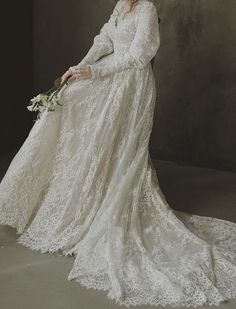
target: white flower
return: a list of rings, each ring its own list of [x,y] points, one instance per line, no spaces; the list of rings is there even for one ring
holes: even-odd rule
[[[27,106],[27,108],[29,111],[33,111],[34,110],[32,105],[28,105],[30,106]]]
[[[59,101],[58,94],[60,92],[61,88],[65,86],[66,85],[61,86],[61,85],[57,87],[54,87],[54,89],[50,89],[49,91],[38,95],[34,97],[30,100],[32,104],[26,107],[30,111],[38,111],[37,119],[38,119],[42,116],[40,115],[46,111],[50,112],[55,110],[55,106],[57,105]]]
[[[32,103],[36,103],[41,101],[41,94],[37,95],[37,96],[32,98],[31,101]]]
[[[41,113],[45,110],[45,107],[43,106],[39,106],[38,111],[39,109],[40,114]]]

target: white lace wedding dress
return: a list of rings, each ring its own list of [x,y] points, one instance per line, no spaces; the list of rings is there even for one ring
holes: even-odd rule
[[[157,12],[154,4],[147,0],[140,0],[133,12],[128,14],[115,25],[116,9],[120,9],[123,0],[119,0],[109,20],[94,39],[94,43],[81,63],[91,65],[93,79],[75,81],[63,89],[60,95],[62,106],[57,106],[55,111],[50,113],[45,112],[40,120],[36,121],[27,138],[11,163],[0,185],[0,224],[14,226],[20,236],[16,239],[19,243],[43,253],[48,252],[74,256],[75,260],[68,277],[77,281],[89,288],[108,290],[108,297],[125,306],[144,304],[181,306],[196,306],[204,304],[217,305],[222,301],[236,297],[236,223],[219,219],[194,215],[172,210],[165,199],[159,185],[156,173],[149,155],[148,146],[152,125],[156,94],[155,81],[150,61],[155,55],[159,47],[159,33]]]

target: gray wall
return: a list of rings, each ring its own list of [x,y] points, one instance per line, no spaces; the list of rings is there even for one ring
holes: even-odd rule
[[[155,73],[159,90],[155,121],[151,143],[152,154],[164,159],[236,170],[236,80],[236,0],[201,0],[167,0],[160,7],[160,14],[162,18],[161,30],[162,38],[162,43],[155,66]]]
[[[33,4],[31,0],[17,1],[13,3],[8,1],[1,2],[1,11],[6,18],[1,18],[1,100],[0,123],[0,155],[19,148],[25,139],[32,125],[32,116],[26,108],[32,95],[33,66],[32,29],[32,22]]]
[[[236,92],[236,59],[235,55],[236,49],[236,0],[170,0],[166,1],[162,0],[159,4],[159,14],[161,18],[161,46],[157,56],[154,68],[157,84],[158,96],[150,147],[151,156],[155,158],[192,164],[232,170],[236,170],[236,145],[235,141],[236,123],[236,106],[235,102]],[[68,66],[78,63],[86,53],[92,43],[93,39],[109,16],[115,2],[111,0],[72,0],[68,1],[44,0],[35,0],[34,17],[34,92],[46,90],[55,78],[61,74]]]
[[[34,12],[34,88],[35,92],[44,90],[48,88],[56,77],[60,76],[69,66],[78,63],[86,53],[92,44],[94,36],[98,33],[103,24],[108,17],[115,3],[113,0],[92,0],[88,1],[84,0],[72,0],[68,1],[52,0],[35,0]]]

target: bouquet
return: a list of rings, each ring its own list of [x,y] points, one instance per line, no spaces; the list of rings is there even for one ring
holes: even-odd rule
[[[26,107],[30,111],[36,111],[38,112],[37,117],[38,118],[33,121],[36,121],[41,118],[41,114],[42,115],[44,111],[50,112],[55,110],[56,103],[57,104],[62,106],[63,105],[59,103],[58,95],[61,90],[68,82],[66,80],[64,83],[55,85],[55,86],[50,89],[46,92],[39,94],[35,97],[31,99],[31,104]]]

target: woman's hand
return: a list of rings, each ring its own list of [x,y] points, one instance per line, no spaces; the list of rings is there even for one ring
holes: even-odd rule
[[[63,84],[71,75],[72,77],[73,72],[70,67],[62,76],[61,78],[61,82],[59,83]]]
[[[84,65],[86,66],[74,67],[72,76],[68,79],[68,82],[71,82],[77,79],[82,80],[90,79],[92,78],[92,74],[91,69],[89,65]]]

